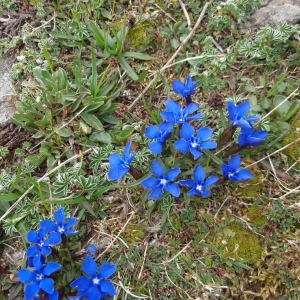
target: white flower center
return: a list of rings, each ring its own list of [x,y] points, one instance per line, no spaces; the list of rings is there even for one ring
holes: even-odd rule
[[[43,278],[44,277],[43,274],[37,274],[36,276],[36,280],[39,281],[41,281]]]
[[[96,277],[95,278],[94,277],[92,281],[94,285],[98,285],[100,283],[100,279]]]
[[[196,148],[198,145],[198,143],[196,142],[192,142],[191,145],[192,148]]]
[[[198,191],[202,191],[202,185],[199,185],[199,183],[196,187],[197,192]]]
[[[167,180],[165,178],[161,178],[163,179],[160,179],[160,184],[164,186],[165,184],[166,186]]]
[[[64,227],[58,226],[58,232],[60,233],[64,233]]]

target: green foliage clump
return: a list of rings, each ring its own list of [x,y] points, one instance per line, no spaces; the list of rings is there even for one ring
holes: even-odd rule
[[[249,263],[253,264],[257,263],[260,259],[262,254],[262,248],[259,241],[258,237],[254,234],[245,229],[241,224],[234,222],[225,227],[221,232],[217,233],[215,240],[212,243],[222,251],[222,256],[240,260],[244,260]]]
[[[286,145],[298,139],[299,139],[300,135],[300,129],[299,131],[300,125],[300,110],[299,112],[296,116],[294,121],[293,121],[290,129],[288,134],[283,140],[283,145]],[[300,157],[300,141],[297,142],[287,148],[283,150],[286,155],[295,160]]]
[[[252,205],[247,211],[247,216],[250,221],[251,224],[255,226],[260,226],[266,223],[267,221],[267,220],[266,216],[262,215],[264,214],[262,213],[264,208],[258,205]]]
[[[128,39],[130,43],[133,48],[138,48],[142,46],[145,46],[151,39],[149,33],[149,29],[151,29],[151,27],[149,24],[143,23],[142,24],[138,24],[131,28],[130,29],[128,33]]]

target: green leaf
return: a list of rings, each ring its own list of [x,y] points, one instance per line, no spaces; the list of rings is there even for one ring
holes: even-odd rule
[[[93,128],[99,130],[99,131],[103,131],[103,125],[99,119],[93,114],[87,113],[88,112],[84,112],[82,113],[81,114],[81,118],[89,125]]]
[[[5,194],[0,194],[0,201],[5,201],[5,202],[9,201],[13,201],[18,199],[21,195],[16,193],[9,193]]]
[[[110,114],[106,114],[102,116],[101,115],[101,120],[107,123],[115,125],[119,123],[120,122],[119,119]]]
[[[140,78],[138,76],[128,63],[124,57],[120,57],[119,59],[121,67],[122,67],[127,74],[132,80],[136,81]]]
[[[107,144],[110,144],[112,139],[109,133],[105,132],[95,132],[91,134],[89,138],[90,140],[99,142]]]
[[[218,157],[210,151],[207,149],[201,149],[202,152],[209,157],[216,163],[219,165],[222,165],[223,163],[223,161]]]
[[[103,50],[105,47],[105,39],[106,41],[105,33],[95,22],[91,21],[89,22],[88,23],[88,28],[93,35],[99,47],[100,46]]]
[[[297,115],[297,111],[298,112],[300,107],[300,103],[298,101],[294,101],[290,106],[285,116],[284,121],[288,121],[292,118],[293,118],[296,113]]]
[[[70,129],[63,127],[64,128],[57,129],[56,132],[59,136],[64,137],[66,138],[71,136],[72,135],[72,131]]]
[[[125,52],[121,55],[124,57],[128,58],[132,58],[142,60],[152,60],[153,58],[153,57],[147,54],[138,52]]]

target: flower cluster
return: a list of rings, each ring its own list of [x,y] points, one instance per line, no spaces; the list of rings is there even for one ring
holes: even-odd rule
[[[199,111],[199,105],[193,102],[191,97],[195,92],[197,82],[193,82],[191,77],[188,77],[185,83],[178,80],[173,81],[173,91],[185,98],[186,106],[182,106],[173,100],[169,99],[166,102],[166,107],[165,111],[161,112],[162,122],[158,125],[150,125],[145,130],[146,137],[150,140],[149,145],[150,151],[155,155],[162,154],[164,150],[164,146],[168,141],[168,146],[167,150],[176,156],[175,165],[180,166],[180,163],[176,163],[178,152],[185,155],[191,154],[196,163],[193,172],[193,179],[187,178],[177,178],[191,172],[182,172],[180,168],[176,167],[168,169],[157,159],[152,162],[151,167],[151,171],[152,175],[141,181],[141,185],[150,191],[148,195],[148,199],[156,200],[162,197],[165,191],[178,198],[181,194],[180,187],[188,187],[187,196],[194,196],[207,197],[211,195],[211,187],[216,184],[225,180],[229,180],[234,182],[247,180],[253,177],[252,173],[248,170],[241,167],[241,156],[238,154],[231,156],[227,162],[219,163],[217,172],[222,174],[221,177],[213,175],[206,177],[206,173],[204,167],[196,161],[209,151],[212,158],[216,155],[210,152],[217,148],[218,144],[213,138],[213,130],[205,126],[196,127],[204,117]],[[227,102],[228,119],[231,124],[220,136],[220,144],[229,142],[237,128],[241,128],[238,136],[237,143],[235,148],[236,152],[247,146],[254,147],[263,143],[268,133],[262,130],[255,130],[253,122],[260,120],[258,116],[247,116],[250,109],[250,100],[235,105],[231,100]],[[108,177],[111,180],[121,180],[128,171],[130,172],[130,163],[136,153],[130,154],[131,145],[131,141],[125,146],[124,157],[117,154],[111,154],[109,158],[110,166]],[[219,157],[214,160],[220,162]]]
[[[44,299],[44,297],[51,300],[55,300],[59,299],[59,292],[55,287],[55,282],[52,277],[54,273],[62,269],[62,265],[55,261],[48,261],[51,254],[53,254],[53,247],[60,245],[66,238],[66,236],[74,235],[79,231],[71,229],[79,219],[72,217],[67,219],[63,208],[60,208],[54,212],[54,221],[48,219],[40,221],[38,231],[30,230],[27,235],[27,240],[31,245],[26,249],[28,269],[22,269],[18,271],[18,276],[21,283],[25,284],[24,297],[25,300],[38,299]],[[89,279],[83,276],[76,279],[70,284],[71,288],[78,288],[78,295],[72,298],[81,299],[99,300],[108,295],[115,295],[116,293],[113,285],[108,279],[116,270],[116,266],[107,262],[101,266],[98,274],[96,263],[91,256],[87,256],[83,263],[83,272],[91,276]],[[95,245],[91,245],[81,251],[83,255],[93,255],[97,251]]]

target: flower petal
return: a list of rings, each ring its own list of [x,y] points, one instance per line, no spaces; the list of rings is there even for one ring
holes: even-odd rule
[[[182,93],[185,88],[185,86],[183,82],[179,80],[173,80],[172,83],[173,91],[177,94],[178,94],[182,95]]]
[[[26,286],[25,289],[24,298],[27,299],[31,299],[35,296],[37,295],[40,290],[38,282],[35,281],[31,283]]]
[[[228,162],[228,166],[234,170],[236,170],[240,168],[240,161],[241,163],[240,155],[236,155],[232,157]]]
[[[194,158],[194,160],[197,160],[201,155],[202,157],[203,153],[192,147],[190,147],[190,151]]]
[[[55,246],[61,243],[62,242],[61,235],[60,233],[56,232],[51,232],[49,235],[48,239],[45,241],[44,245],[47,246]]]
[[[236,117],[236,108],[235,104],[231,101],[229,101],[226,103],[229,117],[230,121],[234,122]]]
[[[43,273],[48,276],[57,271],[61,269],[61,265],[59,263],[55,262],[48,262],[44,268]]]
[[[83,272],[91,276],[94,276],[97,272],[97,268],[98,268],[97,264],[91,256],[89,256],[85,258],[83,262],[82,267]]]
[[[85,276],[80,276],[82,277],[77,278],[72,282],[71,282],[70,286],[73,288],[75,288],[79,290],[80,291],[84,291],[88,289],[86,288],[88,288],[90,284],[90,280]]]
[[[250,123],[244,119],[239,119],[238,121],[237,119],[234,123],[234,125],[238,126],[242,128],[250,128],[252,127]]]
[[[42,220],[39,222],[41,230],[43,230],[43,231],[48,233],[55,230],[56,226],[56,225],[53,221],[49,220],[45,219],[47,220]]]
[[[211,138],[213,131],[211,128],[205,127],[201,127],[197,132],[197,136],[201,141],[205,141]]]
[[[177,176],[181,173],[181,170],[178,168],[171,168],[167,173],[166,179],[169,181],[174,181]]]
[[[217,182],[219,178],[216,176],[209,176],[206,180],[204,184],[203,185],[204,188],[208,188],[209,187]]]
[[[125,157],[129,157],[130,155],[130,153],[132,145],[132,141],[130,140],[126,145],[124,149],[124,155]]]
[[[148,126],[145,130],[145,133],[146,137],[150,139],[157,138],[159,137],[159,128],[155,125],[150,125],[152,126]]]
[[[163,148],[162,143],[158,141],[154,141],[154,142],[149,143],[149,147],[151,152],[154,154],[160,154],[162,152]]]
[[[168,121],[169,124],[170,122],[172,126],[174,124],[176,120],[175,116],[173,112],[169,112],[165,111],[163,112],[161,112],[160,115],[163,119]]]
[[[23,270],[19,270],[17,274],[18,274],[19,280],[22,283],[26,283],[32,280],[34,276],[34,274],[30,271],[26,269],[21,269]]]
[[[155,175],[159,177],[163,177],[164,176],[164,172],[165,172],[163,167],[162,166],[158,161],[154,160],[152,163],[151,168],[151,172]]]
[[[39,285],[40,289],[41,289],[46,292],[46,293],[51,294],[54,292],[54,280],[51,278],[45,278],[43,279],[42,279]]]
[[[201,184],[203,183],[206,176],[206,174],[204,168],[200,165],[198,165],[195,169],[193,175],[194,173],[194,177],[197,183],[201,183]]]
[[[191,114],[195,112],[199,109],[199,105],[193,102],[191,103],[186,107],[184,109],[184,114],[187,115]]]
[[[117,293],[113,284],[110,280],[102,280],[100,284],[101,290],[102,293],[112,295],[117,295]]]
[[[194,188],[196,184],[194,180],[190,179],[185,179],[187,180],[180,180],[179,184],[186,186],[190,188]]]
[[[37,232],[32,230],[30,230],[27,235],[27,241],[31,243],[37,243],[39,241],[39,237]]]
[[[237,180],[242,181],[248,180],[252,178],[253,178],[253,174],[247,169],[243,169],[241,170],[235,174],[235,175],[237,179]]]
[[[180,105],[174,101],[169,99],[166,102],[166,111],[169,112],[173,112],[176,116],[179,112],[180,114],[181,109]]]
[[[149,192],[151,193],[149,193],[147,198],[151,200],[156,200],[162,197],[163,193],[163,189],[162,186],[158,186],[156,187]]]
[[[62,207],[60,208],[54,212],[54,217],[55,221],[59,224],[63,224],[64,223],[66,218],[64,210],[64,208]]]
[[[189,142],[183,139],[180,139],[174,143],[174,147],[177,148],[175,149],[181,153],[185,154],[188,151],[189,147]]]
[[[78,218],[74,217],[69,218],[68,220],[64,225],[65,228],[67,229],[72,227],[72,225],[73,227],[75,223],[78,222]]]
[[[184,123],[182,126],[181,130],[180,131],[180,137],[185,139],[187,140],[191,139],[192,135],[193,137],[194,131],[194,127],[188,123]]]
[[[100,266],[100,277],[107,278],[108,278],[113,275],[116,271],[117,270],[117,266],[114,264],[109,263],[105,263]]]
[[[216,141],[210,140],[212,141],[205,141],[200,143],[199,148],[202,149],[213,149],[217,148],[217,144]]]
[[[159,180],[154,177],[150,176],[152,177],[147,178],[141,182],[141,185],[146,188],[151,190],[152,189],[157,185],[159,184]]]
[[[243,118],[248,112],[250,108],[250,104],[251,105],[249,100],[244,102],[243,102],[237,105],[236,109],[237,115],[237,119]]]
[[[36,245],[32,246],[29,246],[27,249],[26,253],[27,257],[32,257],[38,254],[39,252],[39,247]]]
[[[103,299],[102,296],[103,296],[97,286],[90,286],[87,291],[87,292],[84,296],[89,300],[98,300]]]
[[[110,154],[109,157],[109,162],[111,166],[112,167],[116,167],[123,163],[123,157],[120,155],[116,153],[112,153],[114,154]]]
[[[169,193],[175,197],[179,197],[180,193],[180,189],[178,184],[176,183],[167,183],[165,186],[165,188]]]
[[[117,165],[119,166],[113,167],[111,168],[108,173],[108,179],[111,180],[121,180],[129,170],[129,168],[125,167],[127,168]]]

